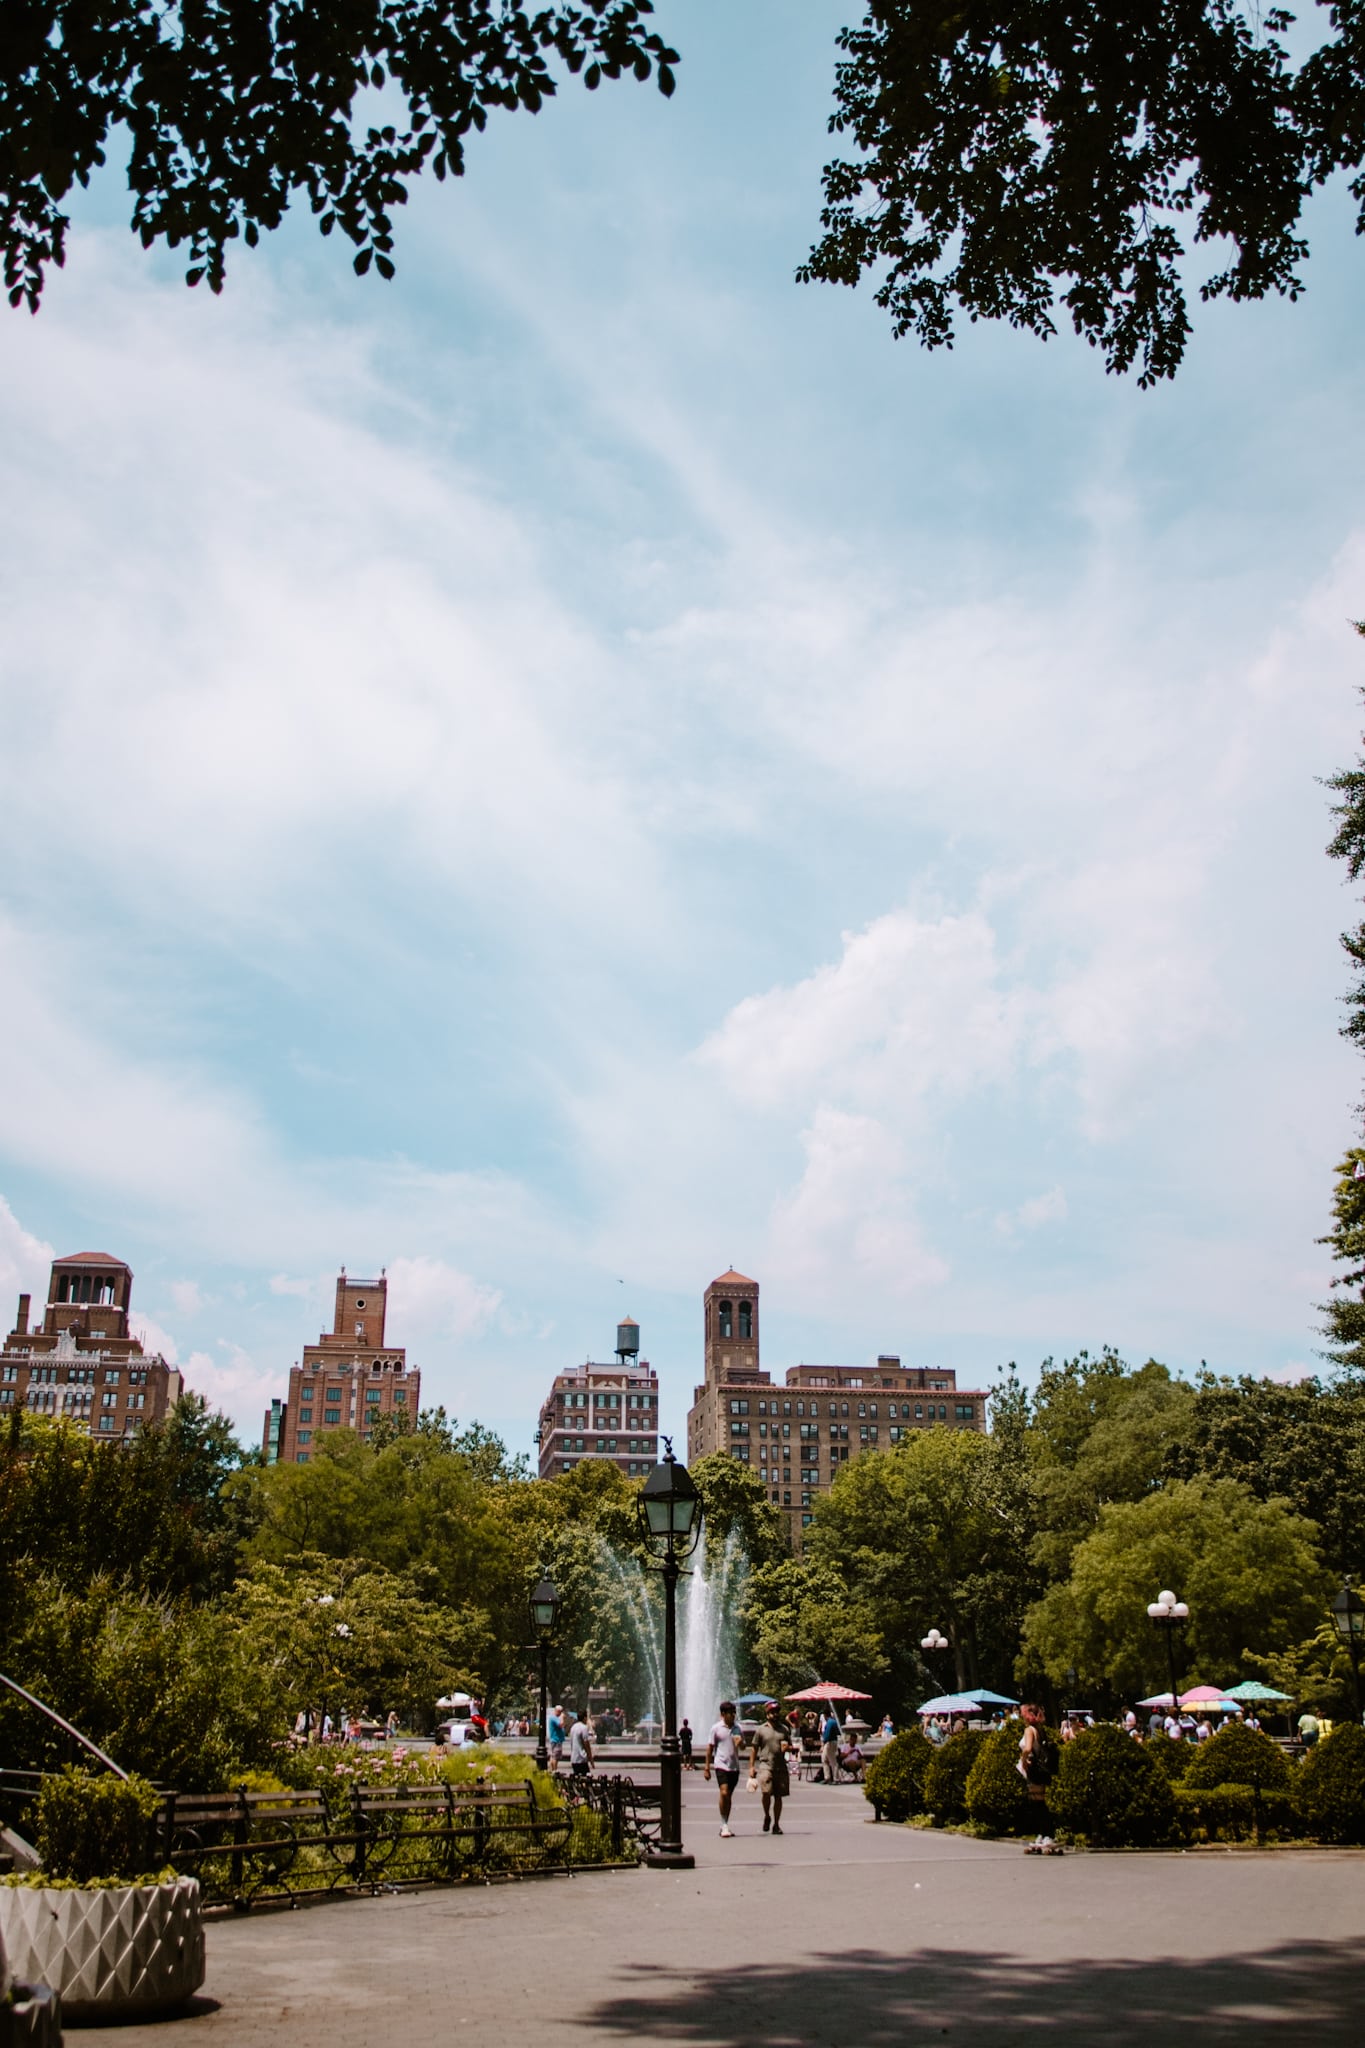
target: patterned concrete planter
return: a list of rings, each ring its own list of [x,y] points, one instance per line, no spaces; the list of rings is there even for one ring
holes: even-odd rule
[[[92,1890],[0,1886],[0,1930],[14,1977],[28,1983],[50,1985],[60,1999],[62,2021],[101,2020],[172,2006],[189,1998],[202,1984],[205,1970],[199,1887],[194,1877],[161,1884]]]

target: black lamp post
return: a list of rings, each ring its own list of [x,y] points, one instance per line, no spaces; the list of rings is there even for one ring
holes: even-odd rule
[[[540,1659],[540,1697],[536,1765],[542,1771],[547,1770],[549,1762],[547,1729],[548,1707],[548,1653],[549,1639],[557,1618],[559,1599],[556,1589],[548,1577],[542,1576],[530,1595],[530,1609],[532,1624],[538,1635]]]
[[[657,1868],[693,1868],[695,1859],[683,1850],[681,1820],[682,1794],[681,1756],[677,1736],[676,1667],[676,1589],[681,1570],[680,1561],[694,1550],[702,1528],[701,1502],[687,1468],[674,1458],[670,1437],[664,1437],[664,1460],[654,1467],[646,1479],[637,1502],[644,1537],[659,1561],[665,1588],[665,1611],[663,1732],[660,1750],[660,1835],[658,1847],[646,1853],[646,1862]]]
[[[1365,1632],[1365,1605],[1347,1580],[1330,1604],[1330,1611],[1338,1633],[1346,1643],[1351,1657],[1354,1703],[1357,1722],[1361,1720],[1362,1706],[1360,1679],[1360,1649],[1362,1637]]]
[[[1148,1617],[1165,1633],[1173,1719],[1179,1724],[1180,1707],[1176,1671],[1175,1640],[1177,1631],[1188,1621],[1189,1611],[1188,1605],[1169,1590],[1162,1590],[1156,1601],[1147,1606]]]
[[[936,1626],[931,1628],[926,1636],[921,1639],[920,1646],[927,1658],[950,1648],[949,1639],[943,1636]]]

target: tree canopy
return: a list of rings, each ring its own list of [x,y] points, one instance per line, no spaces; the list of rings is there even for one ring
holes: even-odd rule
[[[126,144],[133,227],[147,247],[159,240],[188,250],[187,281],[221,290],[231,241],[255,245],[263,231],[277,228],[295,195],[305,198],[324,235],[338,229],[355,246],[355,269],[393,276],[392,210],[406,200],[409,181],[428,164],[438,178],[463,172],[467,139],[495,109],[536,111],[557,91],[556,69],[580,77],[587,88],[630,75],[672,93],[676,55],[645,23],[653,0],[588,0],[528,9],[511,0],[287,0],[245,7],[236,0],[189,0],[174,8],[143,0],[8,0],[0,59],[0,165],[6,289],[12,303],[37,308],[48,266],[64,260],[69,219],[62,206],[75,185],[86,186],[116,145]]]
[[[1198,244],[1218,250],[1199,298],[1298,297],[1307,246],[1299,227],[1305,198],[1341,168],[1359,173],[1365,154],[1365,3],[1324,0],[1323,42],[1296,68],[1286,46],[1293,15],[1229,0],[873,0],[860,27],[842,30],[831,130],[857,149],[825,167],[823,233],[799,276],[852,285],[871,272],[897,335],[913,334],[929,348],[952,344],[955,311],[1052,336],[1059,311],[1117,373],[1137,365],[1143,386],[1174,374],[1191,330],[1186,264]],[[1365,176],[1351,183],[1365,228]]]

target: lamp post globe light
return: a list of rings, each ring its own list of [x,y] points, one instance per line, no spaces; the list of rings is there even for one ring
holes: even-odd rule
[[[538,1636],[540,1660],[540,1688],[538,1733],[535,1757],[537,1769],[548,1771],[548,1653],[549,1639],[556,1622],[559,1605],[559,1597],[553,1583],[543,1574],[530,1595],[530,1610],[532,1625]]]
[[[1162,1630],[1165,1635],[1173,1719],[1179,1722],[1180,1705],[1176,1671],[1175,1639],[1177,1631],[1188,1621],[1189,1607],[1184,1601],[1178,1599],[1172,1590],[1161,1590],[1155,1602],[1148,1603],[1147,1612],[1153,1624]]]
[[[682,1559],[691,1553],[700,1537],[702,1522],[701,1501],[686,1466],[675,1459],[670,1438],[664,1437],[664,1458],[647,1476],[637,1502],[642,1533],[664,1579],[665,1604],[663,1732],[660,1749],[660,1833],[658,1846],[646,1853],[645,1862],[656,1868],[693,1868],[695,1859],[683,1849],[681,1827],[682,1783],[681,1755],[677,1737],[676,1594]]]
[[[930,1658],[950,1648],[950,1642],[935,1626],[921,1639],[920,1648]]]
[[[1347,1579],[1330,1604],[1330,1610],[1337,1631],[1348,1647],[1351,1660],[1355,1714],[1357,1722],[1361,1721],[1362,1705],[1359,1667],[1362,1638],[1365,1634],[1365,1604],[1356,1593]]]

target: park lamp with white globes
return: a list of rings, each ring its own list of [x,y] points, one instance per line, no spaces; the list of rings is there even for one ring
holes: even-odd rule
[[[663,1732],[660,1749],[660,1832],[657,1846],[646,1853],[645,1862],[653,1868],[694,1868],[694,1858],[683,1849],[681,1831],[682,1780],[681,1757],[677,1735],[676,1590],[682,1559],[693,1551],[702,1531],[701,1499],[686,1467],[675,1459],[670,1438],[664,1437],[664,1459],[651,1470],[641,1489],[637,1503],[642,1536],[659,1561],[665,1592]]]
[[[1354,1701],[1357,1722],[1361,1720],[1362,1708],[1359,1665],[1362,1638],[1365,1634],[1365,1604],[1356,1593],[1347,1578],[1339,1592],[1330,1603],[1332,1618],[1338,1634],[1346,1644],[1351,1658]]]
[[[1163,1589],[1154,1602],[1148,1604],[1147,1611],[1150,1620],[1165,1632],[1167,1653],[1169,1684],[1172,1703],[1172,1716],[1179,1724],[1180,1704],[1176,1672],[1175,1639],[1177,1631],[1189,1618],[1189,1606],[1170,1589]]]
[[[942,1635],[937,1627],[931,1627],[926,1636],[921,1639],[920,1646],[922,1651],[928,1655],[934,1655],[950,1648],[949,1639]]]
[[[530,1613],[532,1625],[538,1635],[540,1662],[540,1691],[538,1736],[535,1756],[537,1768],[543,1771],[548,1770],[548,1644],[558,1616],[559,1597],[553,1584],[544,1573],[530,1594]]]

